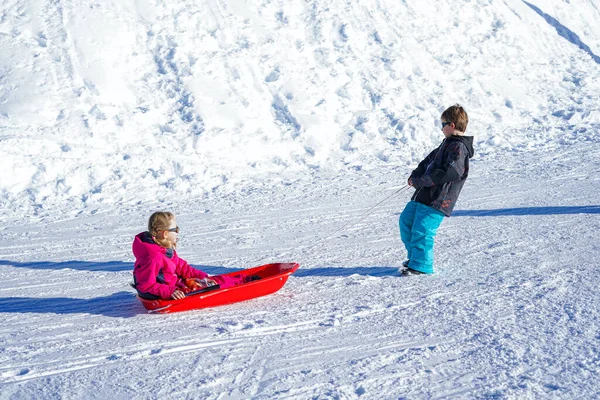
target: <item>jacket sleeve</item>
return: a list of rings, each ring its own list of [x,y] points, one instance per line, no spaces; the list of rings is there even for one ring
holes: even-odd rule
[[[465,159],[466,155],[464,151],[464,146],[459,142],[454,142],[447,147],[440,166],[438,168],[431,171],[426,171],[421,177],[416,180],[413,178],[414,187],[425,187],[438,186],[450,182],[458,181],[463,175],[465,171]]]
[[[169,299],[172,295],[175,289],[175,288],[168,285],[157,282],[157,277],[162,267],[162,261],[150,258],[141,260],[134,270],[136,281],[136,289],[141,292],[152,294],[160,297],[164,299]]]
[[[208,274],[200,270],[194,268],[189,265],[184,259],[178,258],[176,265],[176,271],[177,275],[185,279],[192,278],[196,278],[203,279],[209,276]]]
[[[440,149],[439,147],[432,151],[424,160],[420,162],[417,168],[412,172],[410,177],[412,181],[414,187],[417,189],[434,185],[430,177],[427,173],[427,168],[434,159]]]
[[[416,179],[420,178],[425,172],[428,165],[434,158],[437,152],[437,149],[431,152],[425,159],[420,162],[416,169],[412,171],[410,178],[414,181]]]

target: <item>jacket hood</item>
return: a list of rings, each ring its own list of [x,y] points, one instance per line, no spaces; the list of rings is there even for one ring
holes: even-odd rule
[[[173,249],[168,249],[161,246],[154,242],[150,233],[146,231],[139,234],[135,236],[132,246],[132,250],[134,255],[136,259],[155,254],[160,254],[165,255],[170,258],[172,258],[174,253]]]
[[[474,140],[473,136],[454,135],[449,137],[447,140],[450,141],[459,141],[463,143],[467,149],[469,158],[472,158],[474,154],[473,141]]]

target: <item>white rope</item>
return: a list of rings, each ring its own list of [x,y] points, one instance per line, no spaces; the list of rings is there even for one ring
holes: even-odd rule
[[[329,235],[323,238],[318,240],[311,246],[305,249],[304,252],[310,250],[318,245],[322,242],[331,238],[337,234],[343,231],[356,225],[365,219],[380,205],[396,195],[402,191],[410,187],[409,185],[405,185],[396,191],[373,206],[363,213],[357,220],[349,222]]]
[[[388,196],[376,204],[371,207],[360,215],[359,218],[344,225],[336,230],[332,233],[325,237],[318,240],[310,246],[304,249],[303,252],[305,253],[317,246],[322,242],[331,238],[337,234],[343,231],[356,225],[365,219],[380,205],[396,195],[401,192],[409,188],[409,185],[405,185]],[[280,254],[280,256],[291,253],[291,250]],[[265,257],[256,263],[258,265],[268,257]]]

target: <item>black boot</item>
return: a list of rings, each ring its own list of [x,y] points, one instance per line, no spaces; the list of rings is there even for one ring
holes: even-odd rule
[[[421,275],[426,275],[425,273],[408,267],[405,267],[407,268],[401,270],[400,273],[402,276]]]

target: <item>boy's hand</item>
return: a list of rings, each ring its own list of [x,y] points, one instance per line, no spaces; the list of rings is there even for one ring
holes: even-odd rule
[[[172,299],[179,300],[185,298],[185,295],[181,290],[177,289],[178,290],[175,290],[171,296]]]
[[[412,178],[410,176],[408,179],[408,184],[409,186],[413,186]]]

